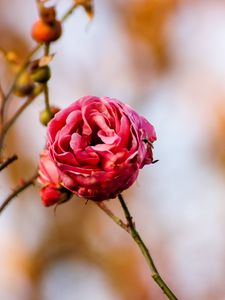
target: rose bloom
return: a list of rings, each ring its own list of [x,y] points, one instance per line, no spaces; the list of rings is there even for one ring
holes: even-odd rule
[[[139,171],[145,164],[149,164],[153,162],[152,151],[152,143],[156,140],[156,136],[154,128],[144,117],[140,116],[129,106],[115,99],[106,97],[100,98],[93,96],[86,96],[71,104],[68,108],[59,111],[49,123],[47,130],[47,146],[51,158],[59,170],[60,176],[63,186],[80,197],[96,201],[100,201],[116,197],[120,193],[132,185],[138,176]]]
[[[49,152],[47,150],[43,150],[43,151],[40,156],[38,175],[39,174],[37,181],[42,185],[41,191],[40,189],[40,194],[42,201],[45,206],[49,206],[53,205],[57,203],[61,203],[66,201],[70,199],[71,193],[63,187],[61,185],[61,181],[58,170],[57,169],[54,163],[49,156]]]

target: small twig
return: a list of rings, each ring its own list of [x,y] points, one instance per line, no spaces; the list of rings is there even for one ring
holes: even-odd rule
[[[62,16],[61,20],[62,24],[74,11],[79,5],[75,3],[76,4],[73,4],[69,10]]]
[[[2,163],[0,165],[0,171],[1,171],[5,168],[10,164],[19,158],[18,157],[15,153],[14,155],[13,155],[6,160]]]
[[[41,86],[37,87],[34,93],[28,97],[27,101],[22,105],[19,108],[16,112],[9,120],[5,125],[2,132],[0,139],[0,150],[3,144],[4,138],[6,134],[11,127],[24,110],[30,105],[39,94],[43,91],[43,87],[40,85]]]
[[[126,218],[126,219],[128,222],[129,227],[131,228],[135,227],[135,225],[132,220],[133,219],[129,211],[127,206],[126,205],[125,201],[123,199],[122,194],[119,194],[118,196],[119,200],[124,212],[124,214]]]
[[[113,214],[113,212],[108,208],[104,202],[96,202],[97,206],[107,214],[114,222],[122,228],[129,233],[129,228],[120,218]]]
[[[13,199],[15,197],[20,193],[26,189],[28,187],[33,184],[35,179],[37,178],[38,174],[36,171],[35,174],[29,179],[21,185],[20,185],[14,189],[14,190],[3,202],[0,206],[0,213],[4,212],[3,211]]]
[[[49,116],[51,115],[51,112],[49,100],[49,91],[47,81],[44,85],[44,92],[45,104],[45,108]],[[49,55],[50,47],[50,43],[45,43],[44,48],[44,55],[47,56]]]
[[[44,55],[47,56],[49,55],[50,49],[50,44],[48,41],[46,44],[45,42],[44,51]]]
[[[51,115],[51,110],[49,100],[49,92],[47,83],[45,83],[44,86],[44,92],[45,104],[45,108],[49,116]]]
[[[130,231],[130,234],[140,249],[147,262],[151,272],[152,277],[165,294],[166,295],[168,299],[173,300],[178,300],[178,299],[170,289],[161,277],[156,267],[148,249],[139,234],[135,227],[135,225],[132,220],[132,217],[124,200],[121,194],[119,194],[118,197],[128,223]]]

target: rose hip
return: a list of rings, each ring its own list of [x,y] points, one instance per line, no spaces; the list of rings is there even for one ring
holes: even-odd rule
[[[46,43],[55,41],[61,36],[62,30],[61,22],[56,20],[53,23],[49,24],[40,19],[33,24],[32,29],[32,36],[34,40],[40,43]]]

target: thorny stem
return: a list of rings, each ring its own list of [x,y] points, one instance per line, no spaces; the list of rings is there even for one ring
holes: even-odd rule
[[[119,193],[118,197],[121,205],[124,212],[124,214],[128,223],[128,226],[130,230],[129,232],[133,239],[136,243],[140,249],[147,262],[151,272],[152,277],[165,294],[166,295],[168,299],[173,300],[178,300],[178,299],[170,289],[161,277],[156,267],[148,249],[136,229],[135,225],[132,220],[132,217],[124,200],[121,193],[120,195]]]
[[[130,233],[129,228],[129,226],[123,222],[120,218],[113,214],[113,212],[108,208],[104,202],[96,202],[97,206],[107,214],[115,223],[121,227],[126,231],[129,233]]]
[[[0,213],[4,212],[3,211],[13,199],[15,197],[20,193],[26,189],[28,187],[33,184],[38,175],[38,174],[36,171],[35,174],[29,179],[21,185],[18,185],[14,190],[3,202],[0,206]]]
[[[13,155],[6,160],[0,164],[0,171],[1,171],[5,168],[10,164],[19,158],[18,157],[15,153],[14,155]]]

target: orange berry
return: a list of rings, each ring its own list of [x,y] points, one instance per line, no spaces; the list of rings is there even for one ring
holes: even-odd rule
[[[32,27],[32,35],[33,39],[40,43],[45,42],[45,43],[54,41],[58,39],[61,35],[62,31],[61,23],[59,21],[55,20],[54,23],[50,24],[45,23],[43,20],[39,20],[35,22]]]

